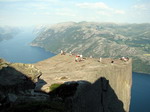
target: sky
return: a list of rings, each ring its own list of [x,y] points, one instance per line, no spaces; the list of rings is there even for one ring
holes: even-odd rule
[[[150,23],[150,0],[0,0],[0,26],[8,25],[9,26],[26,26],[54,24],[56,23],[65,22],[71,21],[76,22],[86,21],[91,22],[104,22],[125,23]]]

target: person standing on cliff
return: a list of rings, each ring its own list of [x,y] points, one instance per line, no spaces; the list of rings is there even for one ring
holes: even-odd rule
[[[61,50],[61,55],[63,55],[63,50]]]
[[[99,62],[102,62],[102,58],[100,56]]]
[[[80,61],[83,61],[83,55],[81,53],[80,57]]]

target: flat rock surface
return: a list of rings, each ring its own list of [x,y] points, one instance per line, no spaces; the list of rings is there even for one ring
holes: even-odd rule
[[[99,59],[93,58],[85,58],[83,61],[79,62],[75,62],[75,58],[77,58],[73,55],[68,55],[70,54],[62,55],[58,54],[58,55],[48,59],[34,64],[36,68],[38,68],[42,73],[42,74],[40,78],[45,81],[45,85],[42,86],[41,90],[45,90],[43,91],[48,92],[50,91],[49,86],[51,86],[51,84],[58,83],[63,83],[68,81],[72,81],[85,80],[90,82],[93,83],[101,77],[105,77],[109,82],[111,86],[117,95],[120,100],[124,103],[124,109],[128,112],[129,108],[131,95],[132,77],[132,59],[129,59],[129,61],[125,62],[121,60],[117,59],[104,58],[103,57],[102,62],[98,62]],[[115,61],[112,63],[110,62]]]
[[[48,86],[49,86],[54,83],[63,83],[67,81],[68,81],[87,80],[91,82],[91,79],[86,79],[88,78],[86,77],[90,75],[88,74],[94,75],[94,73],[98,70],[96,69],[102,68],[107,70],[108,67],[113,66],[125,66],[130,62],[125,62],[118,59],[103,58],[102,61],[103,62],[98,62],[99,59],[91,58],[87,58],[80,62],[75,62],[75,56],[71,55],[72,56],[68,55],[70,54],[62,55],[59,54],[55,56],[46,60],[36,63],[35,66],[42,72],[42,76],[40,78],[44,80],[47,84],[42,87],[45,88]],[[111,63],[111,61],[114,61],[114,63]]]

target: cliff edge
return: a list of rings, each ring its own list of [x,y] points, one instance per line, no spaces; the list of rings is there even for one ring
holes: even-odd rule
[[[125,62],[121,60],[117,59],[103,58],[101,62],[97,61],[100,59],[90,58],[82,58],[84,59],[80,62],[75,62],[75,56],[70,54],[62,55],[59,54],[49,59],[33,64],[42,72],[42,76],[40,78],[46,82],[46,83],[41,89],[40,82],[39,85],[41,90],[48,92],[51,90],[49,89],[52,84],[68,82],[69,81],[77,81],[82,80],[87,81],[93,83],[98,79],[101,77],[105,77],[109,82],[112,88],[115,92],[118,97],[118,99],[122,101],[123,102],[124,110],[127,112],[129,112],[129,108],[131,95],[132,77],[132,59],[130,59],[126,62]],[[38,85],[37,88],[38,90]]]

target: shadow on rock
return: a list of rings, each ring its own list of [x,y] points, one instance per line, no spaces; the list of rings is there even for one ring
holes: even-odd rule
[[[104,78],[100,78],[94,83],[90,85],[91,84],[85,85],[87,84],[79,86],[77,91],[72,101],[72,112],[104,112],[125,112],[123,108],[123,104],[118,98],[114,91],[109,84],[109,81]]]
[[[9,108],[14,107],[19,104],[24,103],[39,101],[46,101],[49,97],[46,93],[42,92],[35,92],[36,82],[38,82],[39,78],[41,75],[41,74],[37,69],[32,66],[28,64],[29,65],[21,64],[14,64],[2,63],[1,61],[0,66],[0,111],[5,112],[10,111]]]
[[[123,108],[123,104],[118,98],[114,91],[109,84],[109,81],[105,78],[101,78],[96,81],[96,82],[92,84],[89,82],[85,81],[67,82],[63,84],[53,91],[49,93],[49,94],[53,100],[61,101],[64,102],[65,106],[65,108],[64,112],[125,112]]]
[[[0,111],[3,112],[125,112],[123,108],[123,104],[118,98],[115,92],[111,87],[108,80],[104,77],[100,78],[92,84],[90,82],[82,80],[80,81],[76,81],[66,82],[62,84],[48,93],[35,91],[36,85],[38,82],[38,88],[41,88],[47,82],[43,81],[45,80],[39,79],[42,73],[31,65],[21,64],[14,64],[0,63]]]

